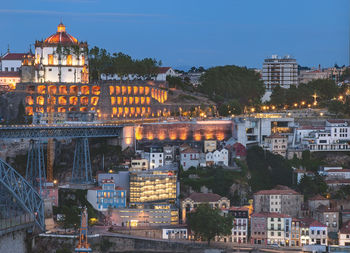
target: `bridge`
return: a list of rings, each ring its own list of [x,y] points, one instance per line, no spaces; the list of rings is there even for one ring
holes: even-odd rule
[[[74,156],[72,176],[72,182],[81,183],[88,183],[92,181],[92,173],[88,138],[115,137],[119,137],[122,130],[123,126],[114,124],[50,124],[46,125],[14,125],[0,126],[0,139],[31,139],[29,148],[26,172],[26,179],[41,189],[43,184],[42,180],[46,179],[45,162],[43,148],[43,142],[48,139],[70,139],[75,138],[76,142]]]

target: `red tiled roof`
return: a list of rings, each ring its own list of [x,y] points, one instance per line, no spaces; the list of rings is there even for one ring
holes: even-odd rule
[[[331,208],[324,205],[319,205],[321,206],[318,206],[316,210],[319,212],[337,212],[339,211],[334,208]]]
[[[22,58],[27,54],[23,53],[8,53],[4,55],[1,59],[2,60],[22,60]]]
[[[305,227],[327,227],[327,226],[314,219],[310,218],[305,218],[301,219],[302,226]]]
[[[6,72],[4,71],[0,71],[0,77],[11,77],[20,78],[20,74],[19,72],[11,71]]]
[[[234,211],[249,211],[249,209],[245,207],[239,207],[231,206],[229,209],[229,210]]]
[[[328,119],[327,121],[330,123],[346,123],[346,121],[341,119]]]
[[[348,221],[344,224],[343,225],[340,230],[340,233],[343,234],[350,234],[350,220]]]
[[[61,22],[58,26],[57,31],[56,33],[46,38],[44,42],[50,44],[78,44],[78,40],[69,34],[65,31],[65,27]]]
[[[327,200],[327,199],[319,194],[317,195],[316,195],[309,199],[309,200],[313,201],[314,200]]]
[[[254,195],[300,195],[299,193],[293,190],[288,187],[284,186],[278,186],[273,189],[269,190],[262,190],[258,192],[254,193]]]
[[[327,226],[323,224],[316,220],[315,220],[308,226],[311,227],[327,227]]]
[[[260,217],[267,218],[267,213],[254,213],[250,216],[253,217]]]
[[[191,148],[187,148],[182,151],[180,152],[183,153],[201,153],[196,149]]]
[[[172,67],[159,67],[158,69],[158,73],[165,73]]]
[[[194,192],[194,193],[187,197],[189,198],[196,202],[215,202],[221,199],[222,197],[220,195],[212,193],[198,193]]]
[[[330,169],[325,171],[326,172],[342,172],[340,173],[350,172],[350,169]]]
[[[278,213],[268,213],[267,215],[268,219],[269,217],[274,218],[291,218],[291,216],[289,215]]]

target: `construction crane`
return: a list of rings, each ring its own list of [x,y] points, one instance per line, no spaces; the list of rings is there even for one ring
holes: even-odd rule
[[[81,253],[92,252],[92,249],[91,249],[87,239],[88,231],[88,216],[87,209],[85,206],[83,209],[82,207],[81,218],[81,223],[79,237],[79,241],[77,247],[75,248],[75,252],[77,253]]]

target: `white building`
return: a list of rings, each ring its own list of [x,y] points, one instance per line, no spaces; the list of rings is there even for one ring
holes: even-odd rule
[[[140,76],[136,74],[128,74],[130,75],[120,77],[118,74],[108,74],[102,73],[101,76],[101,80],[147,80],[148,77],[142,76]],[[159,81],[166,81],[167,76],[177,76],[176,72],[170,67],[159,67],[158,69],[158,73],[154,76],[149,78],[152,80]]]
[[[268,213],[267,216],[267,244],[276,244],[284,246],[289,246],[291,239],[291,224],[292,220],[291,216],[283,214],[277,213]]]
[[[229,158],[229,153],[227,149],[224,148],[220,150],[216,150],[212,152],[209,152],[205,154],[206,160],[206,166],[216,165],[221,166],[228,166]]]
[[[66,32],[66,28],[61,22],[57,28],[57,32],[42,41],[36,41],[35,46],[35,64],[36,68],[35,73],[35,82],[52,82],[75,83],[88,83],[88,46],[86,42],[79,42],[77,39]]]
[[[338,234],[339,242],[339,246],[350,246],[350,221],[347,221],[342,227],[339,232]]]
[[[310,132],[309,135],[304,137],[301,142],[310,149],[311,152],[316,151],[350,151],[350,144],[349,146],[350,139],[350,126],[346,120],[327,120],[324,130],[318,130]]]
[[[22,61],[23,57],[27,54],[23,53],[12,53],[8,52],[1,57],[0,58],[0,71],[7,72],[19,72],[20,69],[22,64]]]
[[[149,169],[156,169],[156,168],[164,166],[164,154],[163,149],[162,147],[152,146],[150,147],[145,147],[144,152],[144,156],[143,158],[147,159],[149,164]]]
[[[301,245],[328,245],[328,235],[327,226],[313,219],[309,218],[306,218],[301,220],[300,233],[301,233],[300,237]]]
[[[236,141],[240,143],[246,147],[250,145],[264,145],[266,137],[272,134],[280,134],[288,137],[288,143],[292,143],[294,136],[294,129],[296,126],[294,122],[294,118],[285,117],[281,114],[257,114],[250,117],[234,117],[234,125],[233,136]]]
[[[287,136],[283,136],[279,134],[274,134],[265,138],[265,142],[264,149],[268,150],[273,153],[276,154],[286,157],[288,145],[288,138]]]
[[[197,150],[192,148],[188,148],[181,151],[180,152],[180,163],[183,168],[183,170],[187,170],[191,167],[195,167],[196,169],[199,165],[200,161],[200,152]]]

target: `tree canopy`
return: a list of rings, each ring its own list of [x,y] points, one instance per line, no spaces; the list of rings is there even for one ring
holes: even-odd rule
[[[187,221],[188,226],[194,233],[196,238],[199,238],[206,241],[210,244],[210,241],[216,237],[214,236],[222,236],[231,234],[231,232],[233,225],[233,217],[229,215],[225,217],[220,214],[220,210],[216,208],[215,209],[211,208],[208,204],[200,204],[194,212],[189,213]]]
[[[240,103],[244,105],[259,103],[260,99],[263,95],[265,90],[263,82],[260,79],[259,74],[252,70],[242,67],[231,65],[221,66],[210,68],[201,76],[201,83],[198,88],[202,92],[218,102],[223,102],[234,99]]]
[[[126,77],[130,74],[136,74],[145,77],[146,79],[158,74],[158,68],[162,63],[153,58],[135,59],[128,55],[120,52],[111,54],[104,49],[101,49],[97,47],[92,47],[89,52],[89,61],[90,79],[94,81],[99,80],[102,73],[109,74],[118,74],[119,77]]]

